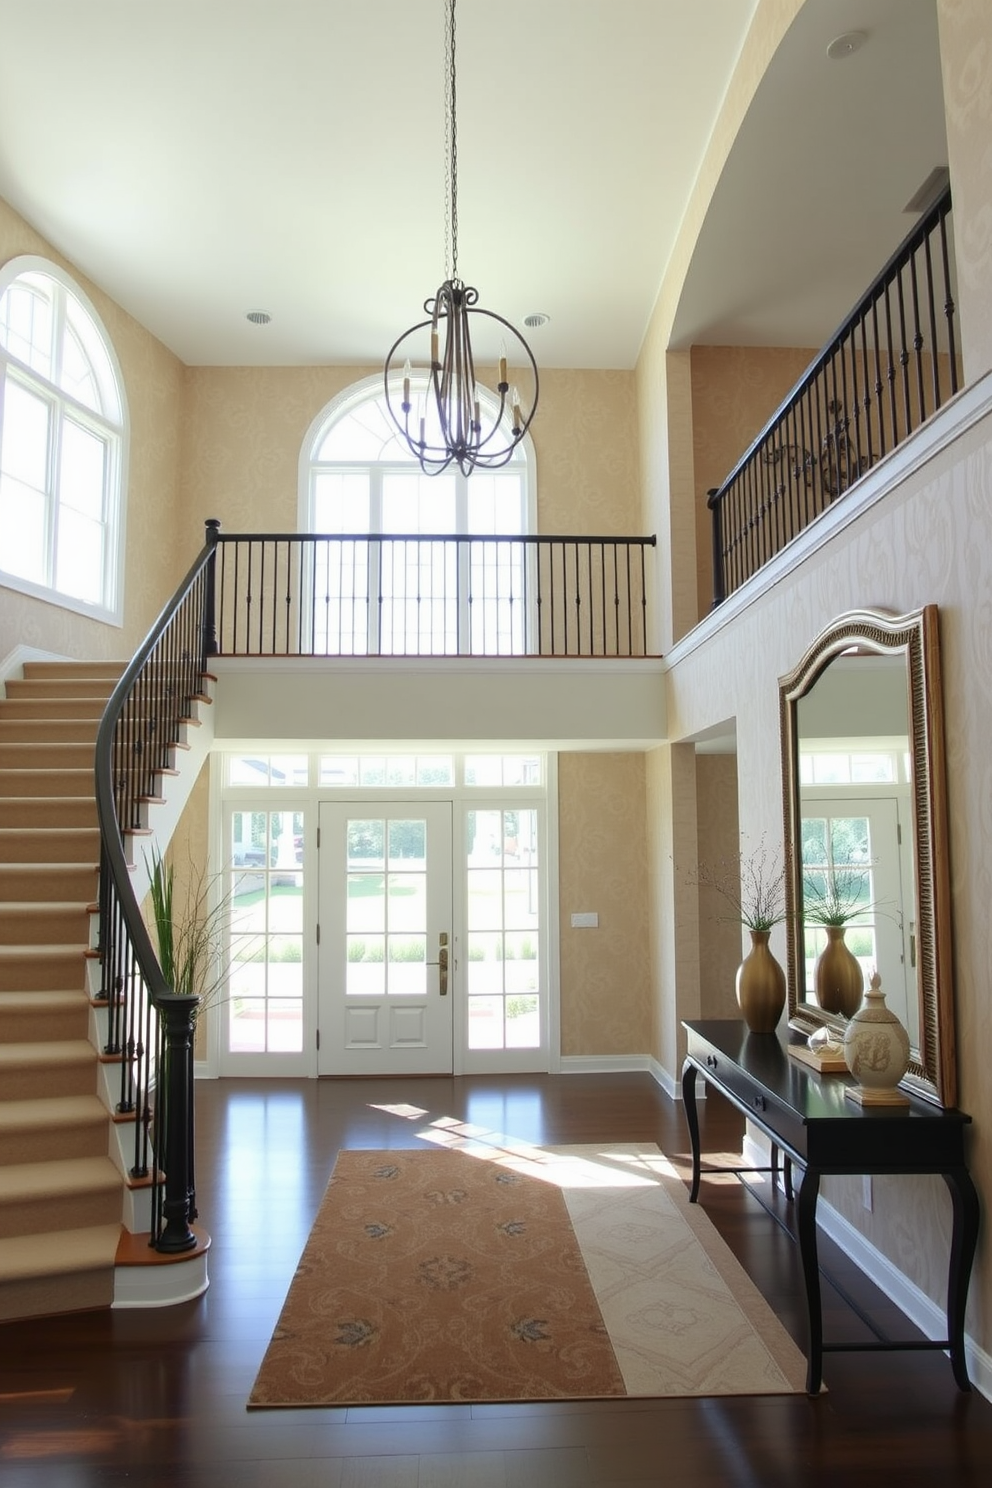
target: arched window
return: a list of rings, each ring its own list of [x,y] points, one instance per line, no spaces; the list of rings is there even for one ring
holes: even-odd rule
[[[127,413],[119,368],[110,340],[85,295],[59,267],[38,257],[19,257],[0,268],[0,583],[104,620],[121,623],[121,536],[126,459]]]
[[[520,654],[527,649],[526,581],[528,561],[525,544],[511,541],[534,531],[534,458],[529,439],[522,442],[506,467],[465,476],[453,466],[441,475],[426,476],[399,437],[386,409],[381,376],[373,376],[346,390],[323,409],[312,424],[302,446],[300,468],[300,527],[306,532],[331,536],[336,540],[315,546],[312,580],[314,649],[335,654],[450,654],[459,653]]]

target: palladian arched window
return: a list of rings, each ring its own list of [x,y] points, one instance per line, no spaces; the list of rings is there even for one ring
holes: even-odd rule
[[[122,610],[121,559],[127,432],[127,413],[120,370],[110,340],[85,295],[57,265],[36,257],[20,257],[0,268],[0,584],[118,624]]]
[[[527,547],[516,539],[534,531],[534,456],[529,440],[523,441],[506,467],[465,476],[453,466],[441,475],[426,476],[397,434],[386,410],[381,376],[372,377],[344,391],[319,413],[303,442],[300,466],[300,530],[334,539],[316,546],[306,592],[313,594],[313,649],[334,654],[521,654],[527,650]]]

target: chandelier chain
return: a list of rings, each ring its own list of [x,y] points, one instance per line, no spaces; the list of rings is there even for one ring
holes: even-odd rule
[[[457,280],[458,250],[457,172],[458,157],[457,138],[455,39],[455,0],[448,0],[448,18],[446,32],[446,64],[448,87],[445,112],[445,186],[448,208],[445,224],[445,260],[447,278]]]

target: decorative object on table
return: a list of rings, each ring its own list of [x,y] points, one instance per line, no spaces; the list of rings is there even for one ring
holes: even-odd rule
[[[447,214],[445,220],[445,278],[433,297],[423,302],[427,318],[401,334],[387,353],[384,369],[385,399],[390,418],[426,475],[437,475],[454,462],[466,477],[475,469],[496,469],[507,463],[529,428],[538,404],[539,382],[535,359],[525,339],[507,319],[478,305],[479,291],[458,278],[458,162],[456,97],[455,0],[445,0],[445,175]],[[498,369],[493,407],[480,395],[475,367],[489,359]],[[522,393],[508,381],[508,357],[529,384]],[[542,324],[547,317],[534,316],[527,323]],[[417,383],[422,381],[424,391],[417,397]],[[426,348],[418,352],[422,338]]]
[[[910,1049],[908,1033],[896,1016],[886,1005],[878,971],[872,975],[863,1006],[850,1020],[844,1036],[844,1051],[849,1070],[860,1083],[845,1090],[846,1096],[862,1105],[896,1106],[909,1105],[909,1098],[897,1086],[909,1067]]]
[[[817,1000],[823,1011],[847,1018],[852,1017],[860,1007],[864,990],[864,974],[845,940],[846,927],[856,918],[862,919],[871,913],[869,868],[807,869],[803,876],[803,924],[823,927],[828,941],[814,965],[814,989]]]
[[[784,970],[770,951],[768,943],[771,929],[785,919],[785,868],[783,859],[770,854],[763,840],[759,847],[748,855],[740,854],[734,859],[722,862],[715,868],[701,863],[689,882],[715,890],[734,911],[730,917],[750,930],[752,946],[737,970],[736,995],[743,1017],[752,1033],[770,1033],[775,1031],[786,1002],[786,982]]]
[[[811,1034],[805,1044],[790,1044],[787,1049],[790,1056],[823,1074],[847,1073],[848,1069],[842,1041],[826,1026],[822,1026]]]
[[[775,1032],[786,1002],[786,983],[784,970],[768,948],[769,931],[751,929],[752,948],[738,968],[735,985],[737,1000],[748,1029],[754,1033],[770,1034]]]

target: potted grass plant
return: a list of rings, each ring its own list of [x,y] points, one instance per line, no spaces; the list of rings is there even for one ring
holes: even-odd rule
[[[147,862],[150,880],[149,893],[152,920],[160,966],[165,979],[176,995],[199,998],[196,1016],[213,1003],[231,975],[224,954],[230,899],[216,896],[214,881],[193,863],[178,896],[174,864],[165,861],[156,847]]]

